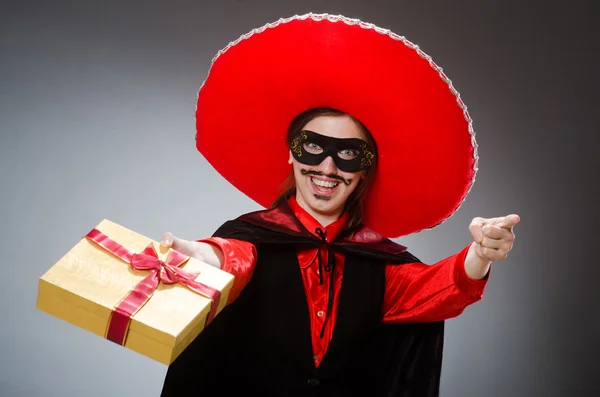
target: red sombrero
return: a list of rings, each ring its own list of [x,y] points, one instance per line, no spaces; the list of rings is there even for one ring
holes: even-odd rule
[[[473,185],[477,169],[477,147],[470,117],[459,95],[441,69],[417,46],[400,36],[370,24],[340,16],[308,14],[284,19],[254,30],[231,43],[214,58],[207,78],[199,91],[196,115],[196,147],[217,171],[239,190],[264,207],[269,207],[280,192],[281,185],[290,172],[286,132],[292,120],[301,113],[312,108],[326,107],[338,109],[359,119],[374,136],[379,151],[378,166],[374,184],[365,203],[364,223],[375,231],[392,238],[431,228],[443,222],[459,208]]]

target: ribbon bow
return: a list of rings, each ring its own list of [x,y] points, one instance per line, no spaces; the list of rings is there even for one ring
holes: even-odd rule
[[[170,250],[165,261],[160,260],[151,242],[141,253],[133,253],[95,228],[85,236],[90,240],[118,257],[130,265],[136,270],[151,270],[150,274],[142,280],[125,296],[113,310],[107,329],[106,338],[123,346],[125,343],[131,317],[141,309],[149,300],[160,283],[169,284],[179,283],[200,294],[212,300],[211,309],[206,321],[206,326],[214,319],[221,295],[219,291],[194,280],[199,274],[185,271],[179,267],[191,258],[174,250]]]

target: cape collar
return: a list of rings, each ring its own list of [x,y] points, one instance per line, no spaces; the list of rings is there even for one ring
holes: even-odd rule
[[[323,242],[320,238],[316,236],[314,232],[309,231],[305,225],[300,221],[287,201],[283,201],[281,204],[274,208],[252,212],[239,217],[238,220],[252,224],[274,232],[281,233],[289,236],[296,237],[304,241]],[[335,238],[328,241],[328,243],[334,246],[338,246],[362,248],[396,255],[405,252],[407,248],[390,240],[384,236],[374,231],[363,225],[361,225],[352,230],[342,229],[336,234]]]

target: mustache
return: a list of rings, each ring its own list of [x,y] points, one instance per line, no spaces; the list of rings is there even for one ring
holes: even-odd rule
[[[333,179],[337,180],[343,183],[347,186],[351,184],[352,180],[353,179],[349,179],[347,181],[346,179],[338,175],[331,174],[327,175],[323,173],[322,172],[309,170],[301,169],[300,171],[302,175],[324,176]]]

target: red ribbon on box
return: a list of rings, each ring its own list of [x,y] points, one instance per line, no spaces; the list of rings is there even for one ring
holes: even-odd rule
[[[151,270],[150,274],[136,285],[121,301],[113,310],[107,329],[106,338],[120,345],[124,345],[129,327],[131,317],[140,310],[151,297],[161,281],[166,284],[180,283],[192,290],[212,300],[211,308],[206,322],[206,326],[214,319],[221,297],[220,291],[195,281],[199,273],[191,273],[179,268],[191,258],[171,249],[165,261],[159,259],[152,242],[140,253],[134,253],[98,230],[93,228],[85,237],[129,264],[136,270]]]

